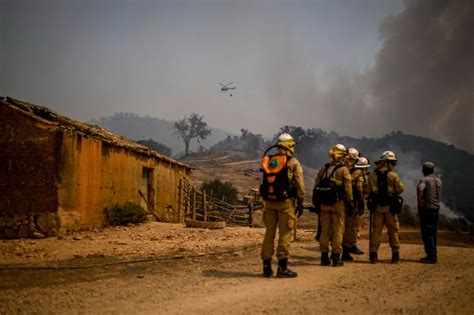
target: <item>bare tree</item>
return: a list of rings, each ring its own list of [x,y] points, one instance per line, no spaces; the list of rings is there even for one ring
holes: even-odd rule
[[[186,116],[182,119],[175,122],[173,129],[174,129],[173,135],[184,140],[185,146],[185,155],[188,155],[189,151],[189,146],[190,142],[193,138],[197,138],[198,143],[199,141],[204,139],[211,134],[211,130],[207,127],[207,123],[203,121],[203,116],[193,113],[192,115]]]

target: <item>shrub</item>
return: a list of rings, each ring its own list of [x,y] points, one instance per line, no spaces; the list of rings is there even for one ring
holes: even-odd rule
[[[105,225],[117,226],[118,225],[124,225],[142,223],[146,221],[147,212],[139,205],[131,202],[128,202],[123,205],[117,205],[104,209]]]
[[[218,179],[211,181],[204,181],[200,187],[200,189],[208,194],[213,197],[219,199],[223,199],[227,202],[232,204],[237,202],[237,198],[238,194],[237,190],[233,184],[229,182],[223,182]]]

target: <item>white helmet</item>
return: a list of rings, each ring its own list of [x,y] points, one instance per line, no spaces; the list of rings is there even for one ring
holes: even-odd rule
[[[370,164],[367,158],[363,157],[359,157],[355,165],[355,168],[361,168],[359,169],[369,168],[370,166]]]
[[[397,161],[397,158],[394,152],[390,151],[384,151],[381,155],[379,159],[379,161]]]
[[[286,132],[282,133],[278,138],[278,142],[282,142],[292,140],[294,141],[293,137],[288,133]]]
[[[357,160],[359,157],[359,153],[357,149],[353,148],[349,148],[347,152],[347,157],[352,158],[350,159]]]

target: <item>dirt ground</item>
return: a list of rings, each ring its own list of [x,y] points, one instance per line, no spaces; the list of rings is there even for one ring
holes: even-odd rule
[[[381,262],[375,266],[367,263],[367,255],[357,256],[355,261],[347,263],[341,268],[319,266],[320,252],[312,230],[297,230],[297,241],[292,243],[290,267],[300,275],[294,279],[262,278],[259,251],[264,232],[263,228],[228,227],[218,230],[190,229],[181,225],[152,222],[135,226],[88,231],[62,237],[37,240],[5,240],[0,242],[0,314],[59,314],[72,313],[127,314],[131,313],[148,314],[307,314],[330,313],[368,314],[385,313],[430,314],[474,314],[474,244],[472,235],[440,231],[439,263],[435,265],[418,264],[418,259],[424,255],[417,230],[404,230],[400,235],[402,242],[400,265],[389,264],[390,250],[387,243],[382,244],[379,254]],[[360,243],[362,249],[367,250],[366,233],[362,233]]]

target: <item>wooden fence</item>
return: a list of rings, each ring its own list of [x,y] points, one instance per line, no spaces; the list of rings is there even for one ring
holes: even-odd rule
[[[262,207],[261,203],[254,203],[250,201],[246,203],[238,204],[231,204],[225,201],[213,197],[206,193],[195,188],[185,179],[181,179],[179,185],[179,206],[178,211],[179,215],[183,220],[190,219],[195,221],[212,222],[226,222],[226,225],[253,226],[253,211]]]

